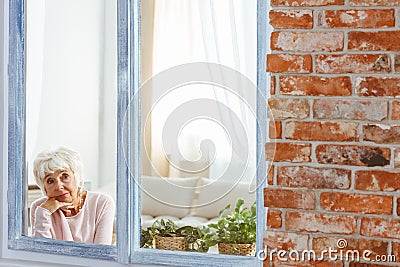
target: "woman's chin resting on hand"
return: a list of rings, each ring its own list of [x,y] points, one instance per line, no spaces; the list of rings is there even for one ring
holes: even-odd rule
[[[45,196],[33,202],[31,209],[31,218],[32,232],[33,236],[63,240],[80,242],[106,244],[111,245],[115,210],[115,205],[113,199],[109,196],[99,193],[87,191],[83,188],[83,183],[82,164],[78,153],[70,149],[64,147],[60,147],[53,150],[47,150],[40,153],[36,158],[34,162],[34,173],[36,182],[41,189]]]

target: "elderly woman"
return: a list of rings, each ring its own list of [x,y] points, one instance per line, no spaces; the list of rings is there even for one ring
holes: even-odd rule
[[[54,238],[52,239],[102,244],[111,244],[115,211],[115,207],[113,199],[109,196],[99,193],[87,191],[83,188],[82,164],[78,153],[62,146],[56,149],[44,151],[37,156],[34,162],[34,174],[36,182],[46,196],[36,200],[32,203],[31,212],[31,223],[33,236],[37,237]]]

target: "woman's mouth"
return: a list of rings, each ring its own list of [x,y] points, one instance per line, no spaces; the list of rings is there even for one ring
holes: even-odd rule
[[[68,194],[69,193],[65,193],[63,194],[58,196],[58,198],[66,198]]]

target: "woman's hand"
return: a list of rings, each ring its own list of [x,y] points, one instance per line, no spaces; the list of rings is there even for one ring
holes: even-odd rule
[[[61,209],[66,212],[68,213],[72,212],[68,209],[74,208],[73,204],[71,203],[65,202],[61,202],[59,201],[55,198],[50,198],[39,206],[46,209],[52,213],[50,214],[52,214],[59,209]]]

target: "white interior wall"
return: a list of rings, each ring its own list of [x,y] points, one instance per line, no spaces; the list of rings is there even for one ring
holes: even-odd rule
[[[89,0],[84,2],[76,0],[69,1],[57,0],[48,1],[42,0],[42,9],[37,9],[38,3],[34,1],[27,1],[28,18],[27,85],[28,108],[27,113],[27,149],[29,165],[29,183],[34,184],[32,165],[35,156],[41,151],[49,147],[63,145],[80,152],[83,161],[86,180],[91,182],[91,189],[95,189],[111,181],[115,181],[116,79],[116,1],[109,1]],[[40,17],[43,12],[44,19]]]

